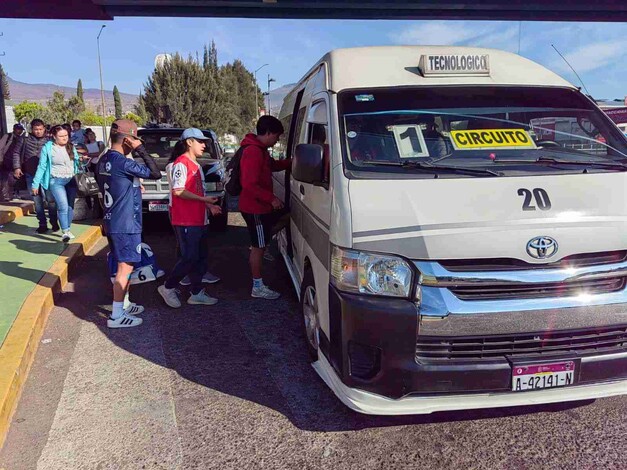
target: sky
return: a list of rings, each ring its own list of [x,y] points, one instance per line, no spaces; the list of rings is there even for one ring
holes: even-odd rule
[[[592,95],[598,99],[624,98],[627,94],[627,23],[586,23],[475,21],[290,20],[201,18],[120,18],[110,22],[80,21],[0,20],[0,55],[0,61],[10,78],[29,83],[48,83],[74,87],[80,77],[85,88],[99,88],[96,36],[102,24],[107,24],[100,39],[105,90],[117,85],[121,92],[138,94],[154,67],[154,57],[160,53],[202,53],[203,45],[215,40],[220,64],[239,59],[252,71],[267,63],[257,76],[261,88],[265,91],[268,74],[276,80],[272,88],[296,82],[326,51],[346,47],[405,44],[482,46],[502,49],[518,53],[547,67],[578,86],[580,81],[550,45],[555,45],[577,72]]]

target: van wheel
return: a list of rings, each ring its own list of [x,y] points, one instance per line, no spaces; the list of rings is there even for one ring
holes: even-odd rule
[[[313,274],[311,270],[307,270],[301,287],[300,304],[301,313],[303,320],[307,349],[311,360],[315,362],[318,358],[319,338],[319,315],[316,291]]]

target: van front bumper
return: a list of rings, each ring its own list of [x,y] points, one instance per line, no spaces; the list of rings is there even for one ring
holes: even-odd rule
[[[346,406],[360,413],[375,415],[396,415],[429,414],[434,412],[477,409],[546,404],[595,399],[627,394],[627,380],[621,380],[612,382],[517,393],[490,393],[419,396],[415,395],[394,399],[348,386],[342,382],[324,355],[320,355],[320,359],[313,364],[314,368],[327,385]]]
[[[321,354],[315,368],[321,376],[347,405],[359,412],[381,414],[428,413],[435,411],[544,403],[595,398],[627,393],[627,341],[619,348],[607,353],[584,353],[562,352],[538,355],[493,357],[458,360],[430,360],[417,357],[416,343],[427,334],[431,336],[454,335],[455,323],[473,322],[472,315],[443,319],[445,328],[438,327],[438,321],[421,322],[416,304],[406,300],[372,297],[343,293],[329,286],[330,336],[321,335],[320,344]],[[514,364],[547,363],[573,360],[576,365],[574,381],[572,386],[536,391],[512,392],[512,368]],[[528,330],[530,323],[520,323],[517,312],[490,313],[493,327],[503,331],[511,330],[514,324],[526,334],[543,331],[550,326],[551,319],[561,326],[566,324],[557,319],[558,313],[544,313],[546,324],[534,323],[536,327],[542,326],[544,330]],[[609,317],[616,321],[622,320],[622,327],[627,324],[627,305],[611,306],[617,313]],[[542,312],[519,312],[528,316],[541,318]],[[486,333],[490,332],[486,318],[479,316]],[[568,315],[568,308],[558,314]]]

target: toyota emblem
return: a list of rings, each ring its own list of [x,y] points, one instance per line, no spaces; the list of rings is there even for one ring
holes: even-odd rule
[[[545,259],[549,258],[553,256],[557,253],[558,249],[558,244],[553,238],[544,236],[540,236],[532,239],[527,244],[527,253],[532,257],[536,259]]]

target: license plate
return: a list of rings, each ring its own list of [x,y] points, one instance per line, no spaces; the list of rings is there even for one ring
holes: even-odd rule
[[[168,204],[166,203],[149,203],[148,208],[149,212],[167,212],[168,210]]]
[[[521,391],[533,390],[568,386],[573,384],[575,367],[575,363],[572,361],[558,363],[546,364],[520,365],[514,365],[512,379],[512,390],[516,392]]]

